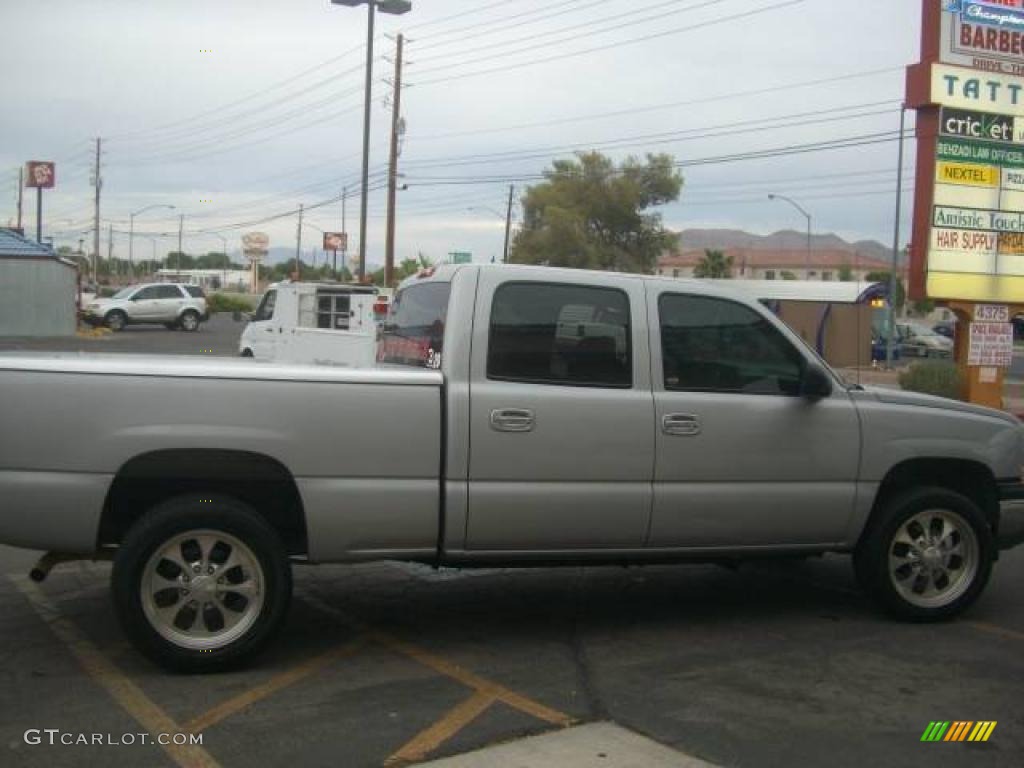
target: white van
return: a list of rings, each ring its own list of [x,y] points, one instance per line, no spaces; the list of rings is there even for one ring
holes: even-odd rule
[[[241,356],[267,361],[329,365],[345,367],[371,367],[375,364],[377,324],[374,317],[374,306],[378,292],[376,287],[323,282],[295,282],[285,281],[270,286],[241,336],[238,350]]]

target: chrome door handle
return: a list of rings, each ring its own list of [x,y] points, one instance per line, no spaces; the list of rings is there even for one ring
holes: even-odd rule
[[[662,430],[664,434],[676,436],[695,436],[701,434],[702,429],[699,417],[697,415],[676,413],[663,416],[662,421]]]
[[[529,432],[533,430],[535,425],[533,410],[508,408],[492,410],[490,416],[490,423],[492,430],[504,432]]]

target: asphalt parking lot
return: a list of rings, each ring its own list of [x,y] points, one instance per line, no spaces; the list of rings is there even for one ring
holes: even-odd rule
[[[459,571],[391,563],[297,568],[293,607],[285,628],[268,652],[245,670],[207,676],[168,675],[154,667],[124,642],[107,595],[108,564],[60,564],[42,586],[25,578],[36,554],[0,547],[0,766],[397,766],[465,752],[488,745],[595,721],[612,721],[682,752],[721,766],[1019,766],[1024,743],[1024,548],[1003,554],[986,594],[962,620],[942,625],[903,624],[885,618],[855,589],[847,558],[829,557],[802,562],[749,564],[734,571],[712,566]],[[1,348],[233,355],[242,325],[218,316],[195,335],[140,327],[100,339],[0,342]],[[48,728],[71,734],[195,733],[203,736],[202,746],[29,744],[24,734]],[[924,728],[934,721],[997,721],[987,743],[921,743]]]

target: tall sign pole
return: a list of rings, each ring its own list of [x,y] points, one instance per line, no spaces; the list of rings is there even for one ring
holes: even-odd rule
[[[911,299],[932,299],[948,306],[958,318],[954,355],[962,375],[964,400],[1000,408],[1004,375],[1013,358],[1012,316],[1024,311],[1024,134],[1015,127],[1024,120],[1024,78],[1020,60],[1024,22],[1024,0],[922,0],[921,61],[907,69],[907,106],[916,110],[917,164],[909,282]]]
[[[26,186],[36,189],[36,237],[38,243],[42,244],[42,189],[52,189],[55,185],[55,163],[47,161],[31,161],[26,164]]]
[[[25,181],[24,178],[24,169],[19,167],[18,197],[17,202],[17,229],[21,232],[23,225],[23,190]]]

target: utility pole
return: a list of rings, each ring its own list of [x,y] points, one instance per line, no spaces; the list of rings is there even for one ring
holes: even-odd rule
[[[24,168],[20,166],[19,171],[18,189],[17,208],[17,227],[19,231],[22,229],[23,223],[23,199],[24,177]]]
[[[398,33],[396,43],[395,72],[393,86],[391,138],[388,180],[388,198],[384,285],[388,288],[393,287],[394,274],[396,198],[398,170],[399,139],[401,116],[401,97],[404,36]]]
[[[342,252],[342,269],[344,270],[346,266],[347,245],[348,245],[346,208],[347,200],[347,186],[343,187],[342,204],[342,231],[345,235]]]
[[[295,280],[297,281],[301,279],[300,259],[301,253],[302,228],[303,214],[304,205],[300,202],[299,209],[297,232],[296,252],[295,261]]]
[[[179,214],[178,244],[177,272],[180,272],[182,256],[183,238],[183,224],[184,214]]]
[[[361,179],[361,197],[359,259],[357,282],[361,284],[365,281],[366,267],[366,242],[367,236],[369,163],[373,66],[373,45],[375,21],[376,0],[371,0],[367,3],[368,11],[367,48],[365,83],[362,172]]]
[[[898,263],[902,189],[904,150],[904,135],[906,111],[904,104],[901,108],[897,176],[897,187],[892,262],[889,283],[889,309],[887,318],[886,363],[887,368],[891,369],[893,364],[896,308],[895,309],[896,288],[898,280]]]
[[[98,284],[98,265],[100,242],[100,208],[102,181],[100,170],[101,146],[101,138],[96,138],[95,157],[93,173],[94,191],[93,268],[93,280]]]
[[[514,185],[510,185],[507,210],[503,257],[503,263],[508,263],[509,254],[510,236],[512,211],[514,192]]]

